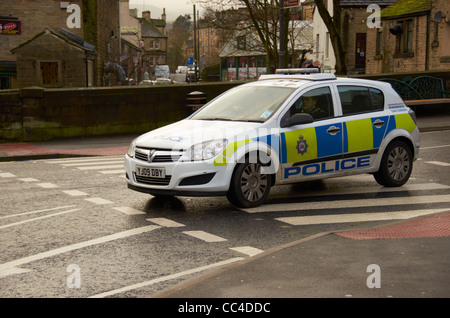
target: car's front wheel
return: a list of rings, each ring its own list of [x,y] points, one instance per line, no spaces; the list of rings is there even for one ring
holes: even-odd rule
[[[388,187],[397,187],[405,184],[408,180],[412,171],[413,162],[411,150],[405,142],[398,140],[388,145],[383,155],[379,170],[374,175],[376,181],[381,185]]]
[[[271,182],[272,175],[264,173],[264,170],[260,163],[253,163],[245,162],[237,166],[233,174],[229,190],[227,196],[228,200],[234,205],[246,208],[258,206],[265,202],[270,192]]]

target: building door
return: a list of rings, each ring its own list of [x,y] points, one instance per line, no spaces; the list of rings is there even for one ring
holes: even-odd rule
[[[365,69],[366,61],[366,53],[365,55],[366,47],[366,33],[356,33],[355,46],[355,68],[358,69]]]

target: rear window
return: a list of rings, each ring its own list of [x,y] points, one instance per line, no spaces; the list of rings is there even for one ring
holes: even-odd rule
[[[341,102],[343,114],[347,115],[363,113],[367,112],[380,111],[384,109],[384,96],[381,90],[374,88],[359,86],[355,86],[339,85],[338,90]]]

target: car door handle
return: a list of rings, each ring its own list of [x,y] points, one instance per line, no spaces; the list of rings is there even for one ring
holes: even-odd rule
[[[335,135],[340,132],[340,128],[333,126],[332,126],[328,128],[327,133],[331,135]]]
[[[378,119],[373,123],[373,126],[377,128],[381,128],[385,123],[385,122]]]

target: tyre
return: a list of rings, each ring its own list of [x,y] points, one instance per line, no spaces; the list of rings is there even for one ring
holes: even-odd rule
[[[374,175],[375,180],[381,185],[388,187],[397,187],[405,184],[408,180],[412,171],[413,163],[411,150],[405,142],[398,140],[389,144],[385,150],[382,159],[379,170]]]
[[[233,205],[246,208],[259,206],[265,202],[270,192],[272,174],[264,174],[261,163],[252,163],[246,162],[237,166],[233,174],[229,190],[227,196],[228,199]]]

